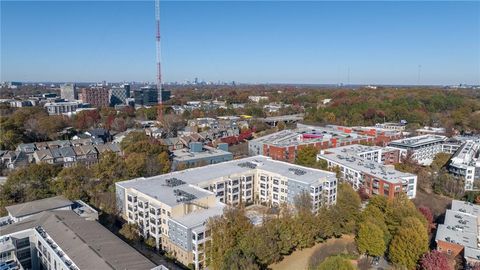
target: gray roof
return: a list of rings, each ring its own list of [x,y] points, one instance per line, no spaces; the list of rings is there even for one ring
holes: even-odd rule
[[[435,241],[441,241],[448,242],[468,247],[473,247],[473,248],[477,247],[477,236],[475,233],[467,232],[456,230],[449,226],[445,224],[439,224],[437,230]]]
[[[45,211],[50,210],[66,207],[74,204],[69,200],[62,196],[55,196],[57,197],[52,197],[44,199],[13,205],[5,207],[9,214],[14,217],[20,217],[34,214]]]
[[[233,159],[233,154],[230,152],[215,148],[207,146],[203,146],[203,150],[200,152],[192,152],[188,149],[181,149],[175,150],[173,151],[174,159],[175,160],[179,162],[185,162],[185,161],[201,159],[215,157],[229,156]]]
[[[195,211],[181,217],[177,218],[173,218],[174,221],[188,228],[193,228],[199,226],[205,226],[209,218],[222,215],[225,204],[221,203],[222,202],[217,202],[215,206]]]
[[[197,196],[207,196],[212,193],[200,188],[195,187],[211,180],[223,178],[227,179],[234,174],[240,174],[255,173],[255,170],[266,171],[279,174],[303,183],[309,184],[313,184],[325,179],[332,179],[336,177],[334,173],[292,164],[285,162],[273,160],[264,156],[256,156],[219,163],[170,173],[146,178],[138,178],[131,180],[116,183],[116,185],[126,188],[132,188],[155,198],[161,198],[162,202],[171,205],[177,205],[176,198],[173,194],[173,189],[185,188],[187,192],[192,192]],[[172,188],[166,186],[166,179],[176,178],[185,182],[185,184]]]
[[[407,138],[393,141],[389,143],[389,146],[393,147],[408,148],[415,148],[420,147],[424,145],[435,143],[439,143],[444,142],[447,138],[448,137],[437,135],[422,135],[420,136],[411,137]]]
[[[456,200],[452,200],[452,204],[451,209],[455,211],[466,213],[477,217],[480,218],[480,205],[476,205],[468,202]]]
[[[62,147],[58,149],[58,150],[62,157],[74,157],[76,156],[75,152],[71,146],[66,146],[68,147]]]
[[[49,211],[41,213],[14,224],[8,225],[2,228],[2,234],[8,234],[41,226],[45,231],[75,264],[81,269],[93,269],[97,270],[110,269],[151,269],[155,267],[153,263],[143,256],[130,246],[97,222],[84,219],[68,209],[64,211]]]
[[[406,173],[398,171],[391,167],[372,161],[367,160],[359,157],[343,153],[341,154],[335,152],[327,154],[320,154],[319,157],[341,164],[354,170],[360,172],[368,174],[382,179],[391,183],[398,184],[402,183],[404,178],[409,177],[414,177],[414,174]]]

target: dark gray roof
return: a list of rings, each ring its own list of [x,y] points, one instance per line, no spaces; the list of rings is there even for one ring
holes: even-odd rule
[[[133,248],[123,241],[97,222],[84,219],[72,211],[68,210],[63,210],[59,211],[49,211],[41,213],[14,224],[8,225],[2,228],[2,234],[10,234],[16,232],[41,226],[45,231],[75,264],[81,269],[93,269],[97,270],[110,269],[134,269],[136,270],[151,269],[155,267],[153,263],[139,253]]]
[[[62,196],[53,197],[34,201],[9,206],[5,207],[11,216],[16,217],[21,217],[30,215],[49,210],[52,210],[69,206],[73,204],[70,200],[67,199]]]
[[[60,153],[62,157],[75,157],[76,155],[72,147],[70,146],[66,146],[68,147],[62,147],[57,150],[60,152]]]

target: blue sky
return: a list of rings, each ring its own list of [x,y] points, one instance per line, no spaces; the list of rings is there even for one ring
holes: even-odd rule
[[[417,84],[420,66],[420,84],[480,84],[480,2],[306,2],[270,1],[266,2],[198,1],[163,1],[161,5],[162,51],[162,64],[164,80],[182,82],[196,77],[208,81],[220,80],[253,83],[348,83],[397,84]],[[1,80],[28,81],[153,81],[155,77],[154,1],[1,1]]]

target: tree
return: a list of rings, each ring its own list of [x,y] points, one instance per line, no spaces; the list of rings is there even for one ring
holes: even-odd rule
[[[309,167],[313,167],[316,165],[317,159],[318,150],[313,146],[308,145],[310,146],[303,147],[299,149],[296,157],[295,164],[296,164]]]
[[[131,223],[125,223],[119,231],[119,233],[129,241],[133,243],[138,242],[139,242],[141,238],[140,233],[138,226],[138,225]]]
[[[58,166],[43,163],[41,164],[31,164],[23,168],[18,169],[12,172],[8,177],[6,182],[2,185],[0,185],[0,206],[3,207],[8,205],[26,202],[50,197],[55,194],[52,188],[52,180],[59,172],[61,168]]]
[[[449,160],[451,156],[450,154],[446,153],[438,153],[433,160],[430,166],[433,170],[435,172],[441,171],[439,170],[446,165]]]
[[[384,239],[384,234],[383,230],[376,225],[368,221],[360,224],[356,239],[357,246],[360,252],[372,256],[381,256],[385,253],[386,245]]]
[[[335,220],[335,235],[339,235],[347,233],[352,233],[355,231],[356,223],[358,219],[360,212],[361,200],[357,192],[347,183],[342,183],[338,185],[337,200],[336,204],[332,208],[333,214],[333,220]]]
[[[155,238],[151,237],[148,237],[145,241],[145,245],[150,248],[153,249],[157,248],[156,247],[156,242]]]
[[[423,206],[422,206],[418,208],[418,211],[424,216],[427,221],[428,225],[427,229],[429,234],[435,227],[435,226],[433,214],[430,208]]]
[[[57,194],[60,194],[71,200],[82,199],[80,200],[89,201],[89,191],[92,180],[92,174],[91,170],[81,164],[76,166],[62,169],[53,183],[53,187]]]
[[[171,161],[170,161],[168,152],[164,151],[163,152],[159,154],[158,158],[159,164],[161,169],[159,170],[163,173],[167,173],[170,172],[171,168]]]
[[[127,156],[125,160],[126,170],[129,177],[134,178],[144,176],[146,176],[147,172],[147,158],[146,154],[142,153],[132,153]]]
[[[227,251],[222,261],[221,268],[215,268],[213,269],[230,270],[246,270],[244,269],[253,270],[259,270],[260,268],[258,264],[256,263],[254,258],[250,256],[246,256],[241,250],[237,249],[233,249]]]
[[[234,251],[250,229],[251,231],[252,225],[249,220],[245,215],[244,209],[240,207],[226,207],[223,216],[217,217],[210,220],[207,225],[208,228],[211,233],[211,243],[205,251],[210,259],[209,263],[213,269],[227,269],[230,265],[224,260],[233,254],[235,254]]]
[[[333,270],[331,269],[340,270],[353,270],[355,269],[351,262],[348,260],[339,256],[331,256],[326,259],[319,265],[318,270]]]
[[[123,180],[127,177],[127,172],[124,159],[111,151],[107,151],[102,153],[99,161],[93,168],[94,176],[98,178],[100,181],[96,188],[101,191],[105,191],[111,188],[114,183],[118,181]]]
[[[421,221],[414,217],[408,217],[402,222],[401,226],[391,242],[389,249],[389,258],[395,265],[405,267],[408,269],[414,269],[419,259],[428,249],[428,234],[424,224]]]
[[[420,260],[419,267],[420,270],[453,270],[448,261],[446,254],[436,250],[434,250],[424,254]]]

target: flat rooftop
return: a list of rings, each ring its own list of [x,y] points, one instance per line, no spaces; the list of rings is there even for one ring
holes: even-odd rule
[[[46,211],[70,206],[74,203],[62,196],[55,196],[57,197],[52,197],[24,203],[9,206],[5,207],[8,212],[11,216],[16,217],[16,218],[30,215]]]
[[[262,143],[279,146],[287,146],[307,144],[315,143],[320,142],[327,142],[333,139],[337,139],[337,143],[343,142],[347,142],[360,139],[368,138],[368,136],[358,134],[354,132],[348,133],[332,127],[319,127],[313,126],[299,125],[299,128],[292,130],[284,130],[268,135],[252,140],[250,141],[255,142]]]
[[[178,218],[171,218],[176,222],[181,224],[188,228],[193,228],[199,226],[205,226],[209,218],[216,216],[220,216],[223,214],[223,210],[226,204],[217,201],[215,206],[206,209],[202,209],[189,213],[188,214]]]
[[[444,142],[447,138],[446,136],[436,135],[422,135],[420,136],[410,137],[405,139],[395,140],[389,143],[389,146],[405,148],[414,148],[429,144],[435,143],[439,143]]]
[[[468,166],[475,166],[477,156],[476,155],[480,148],[480,140],[479,142],[471,141],[467,141],[457,150],[451,159],[451,165],[458,167],[466,168]]]
[[[336,153],[335,152],[328,154],[318,154],[322,157],[336,163],[341,164],[350,168],[356,171],[363,172],[382,179],[388,182],[395,184],[399,184],[405,182],[402,178],[415,176],[415,175],[398,171],[391,167],[383,165],[379,163],[361,158],[351,154],[345,153]]]
[[[115,183],[122,188],[133,188],[154,198],[161,198],[162,202],[172,206],[182,203],[177,201],[177,197],[173,193],[173,189],[184,189],[198,197],[203,196],[208,196],[212,193],[196,186],[214,179],[227,179],[233,175],[242,174],[253,173],[257,170],[272,172],[307,184],[312,184],[317,182],[321,179],[332,179],[336,177],[334,173],[274,160],[261,155],[214,164],[170,173],[146,178],[139,178]],[[166,184],[168,179],[173,179],[180,180],[179,185],[174,187],[170,187]]]
[[[68,210],[59,210],[57,211],[48,211],[40,213],[14,224],[2,227],[2,235],[5,235],[29,229],[35,229],[38,225],[45,230],[45,231],[75,264],[81,269],[94,269],[98,270],[109,269],[151,269],[155,267],[153,263],[96,221],[89,221],[79,216],[72,211]]]
[[[352,145],[350,145],[333,148],[327,149],[323,151],[327,152],[341,154],[345,153],[346,154],[351,154],[356,155],[369,152],[378,151],[383,149],[382,147],[374,146],[368,146],[356,144]]]
[[[190,150],[186,148],[175,150],[173,151],[174,159],[174,160],[179,161],[186,161],[194,159],[200,159],[213,157],[231,155],[233,154],[230,152],[215,148],[206,146],[204,146],[202,151],[200,152],[191,152]]]
[[[452,200],[451,210],[460,212],[472,215],[480,218],[480,205],[476,205],[468,202],[456,200]]]

